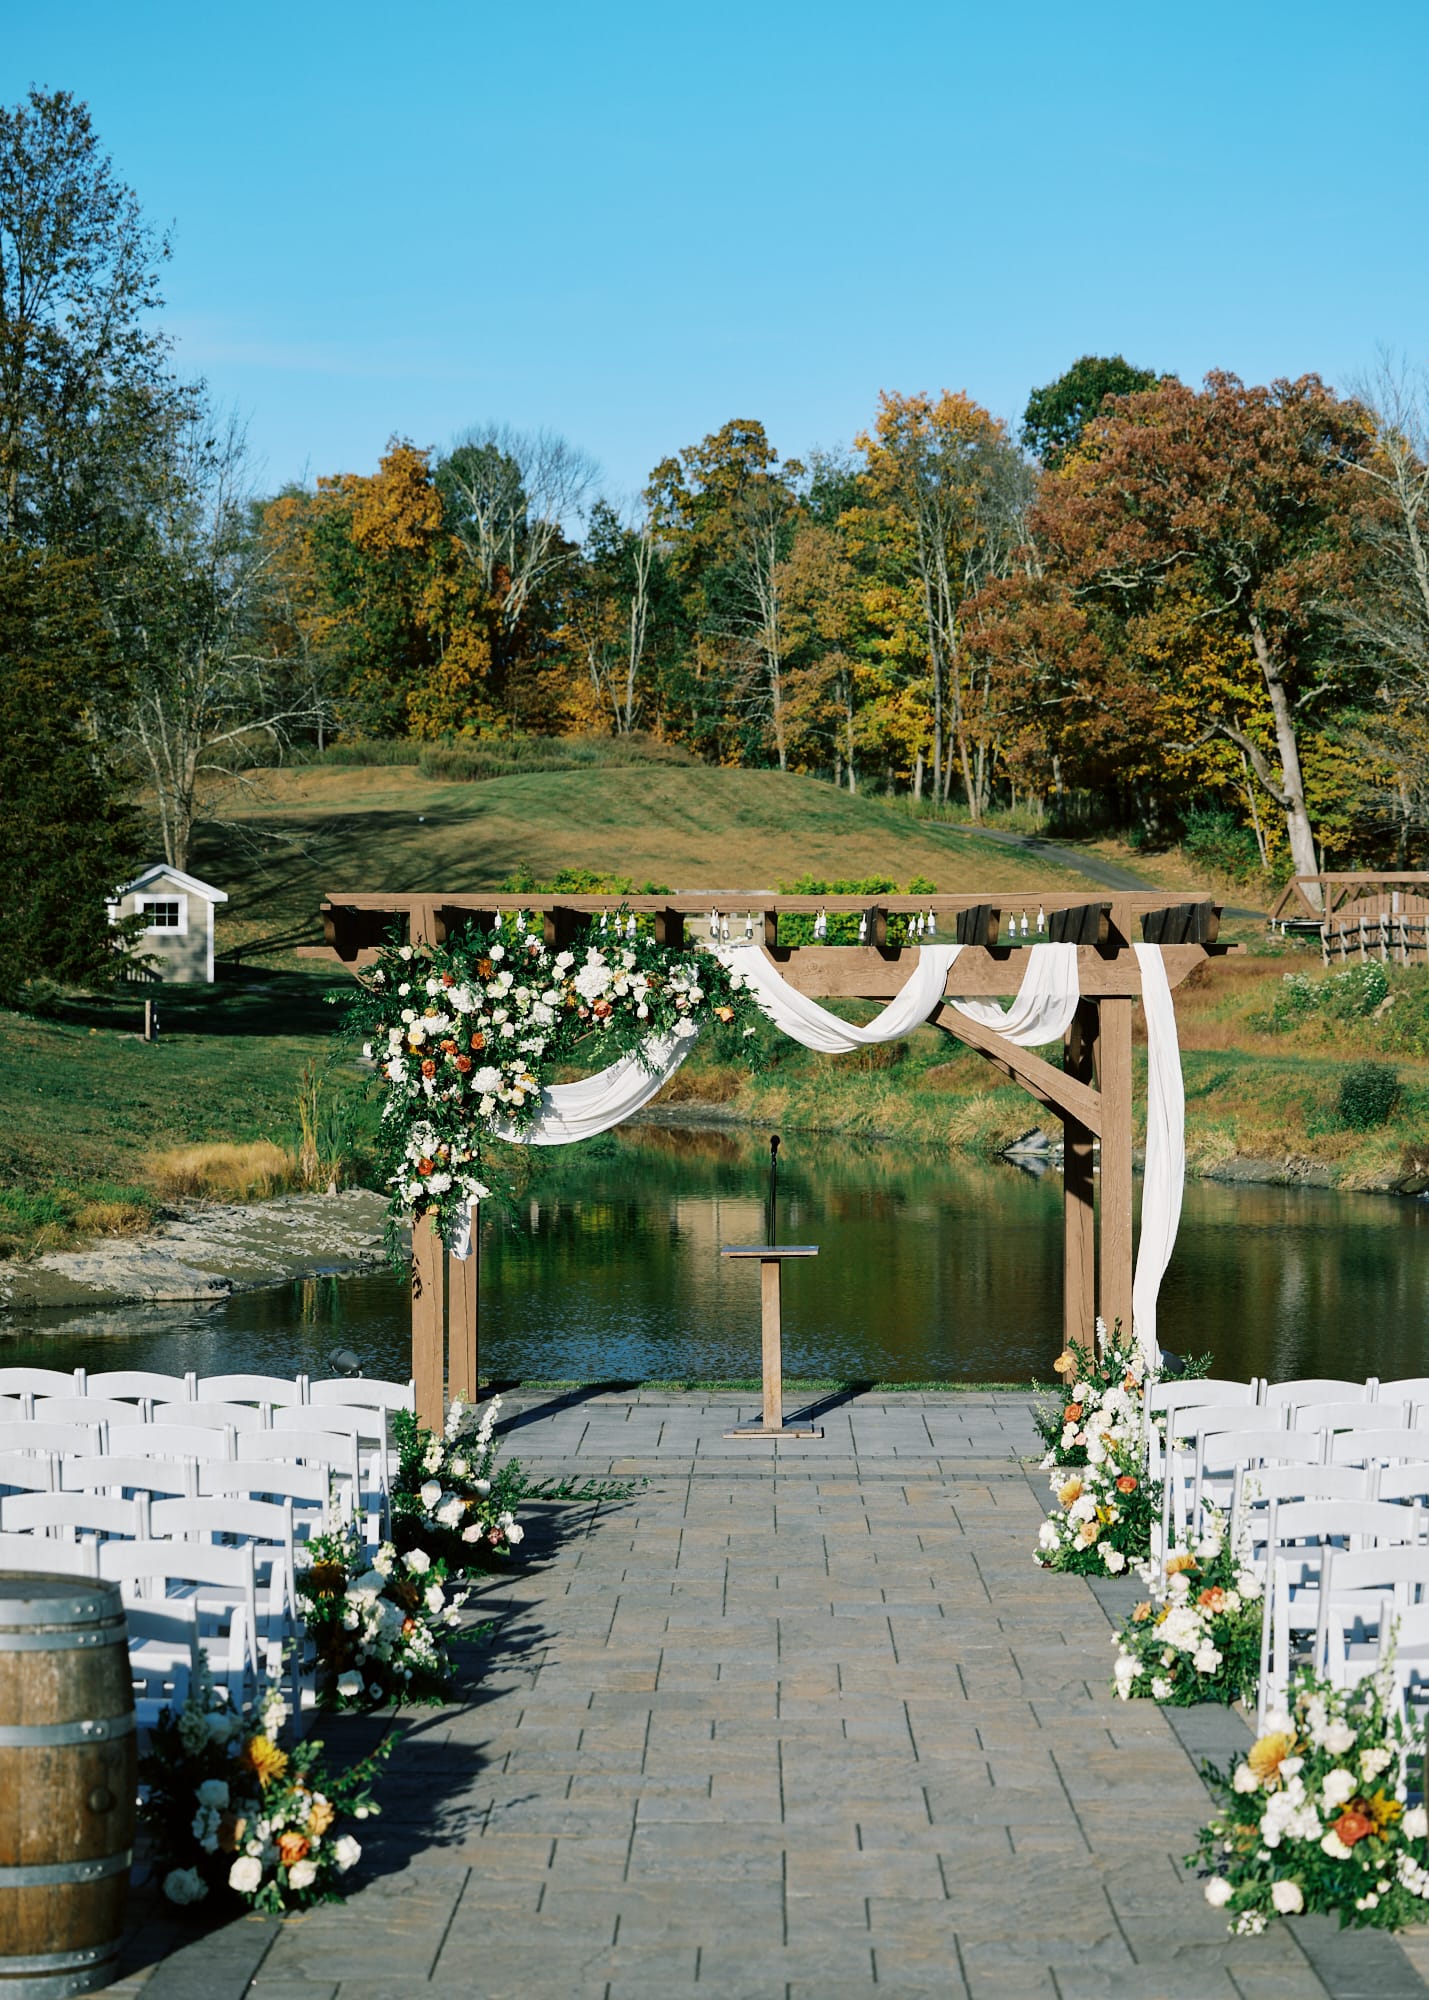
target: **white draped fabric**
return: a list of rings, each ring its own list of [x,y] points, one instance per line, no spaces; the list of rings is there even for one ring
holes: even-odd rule
[[[1148,1039],[1147,1137],[1140,1231],[1133,1288],[1133,1328],[1148,1367],[1156,1365],[1160,1356],[1156,1330],[1157,1294],[1176,1241],[1182,1204],[1185,1165],[1184,1090],[1174,1006],[1161,950],[1155,946],[1138,942],[1134,947],[1141,971],[1143,1008]]]
[[[1076,945],[1063,943],[1045,943],[1028,948],[1027,963],[1017,995],[1005,1011],[996,1001],[950,1000],[949,1004],[965,1017],[993,1029],[1021,1047],[1035,1047],[1061,1040],[1072,1020],[1080,995]],[[953,946],[954,955],[962,947]]]
[[[604,1070],[577,1082],[549,1086],[542,1092],[540,1112],[532,1123],[521,1129],[508,1125],[492,1126],[498,1137],[511,1141],[541,1146],[565,1144],[594,1137],[625,1121],[649,1103],[683,1062],[700,1032],[697,1022],[681,1022],[670,1033],[650,1038],[639,1052],[629,1053]]]
[[[749,945],[710,945],[711,949],[731,971],[742,975],[768,1017],[785,1033],[805,1046],[826,1054],[842,1054],[903,1036],[924,1023],[943,1000],[949,969],[961,947],[956,944],[922,945],[912,973],[898,994],[873,1021],[861,1027],[848,1023],[793,988],[757,946]]]

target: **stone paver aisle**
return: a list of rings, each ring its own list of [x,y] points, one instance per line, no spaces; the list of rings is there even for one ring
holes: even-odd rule
[[[1108,1615],[1085,1582],[1040,1574],[1031,1562],[1043,1481],[1019,1462],[1036,1447],[1024,1399],[951,1394],[859,1400],[825,1411],[822,1443],[767,1445],[724,1440],[736,1399],[606,1395],[509,1410],[508,1444],[536,1473],[644,1479],[624,1501],[547,1507],[550,1547],[528,1574],[485,1593],[507,1621],[469,1707],[423,1718],[387,1783],[373,1876],[351,1901],[280,1925],[248,1919],[125,1982],[148,1999],[389,2000],[429,1990],[487,2000],[855,2000],[877,1994],[996,2000],[1306,2000],[1392,2000],[1429,1991],[1394,1941],[1307,1922],[1235,1942],[1179,1866],[1208,1810],[1193,1759],[1160,1711],[1112,1698]]]

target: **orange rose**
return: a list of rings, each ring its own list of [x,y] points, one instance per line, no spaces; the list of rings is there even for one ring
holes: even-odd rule
[[[1081,1419],[1083,1412],[1083,1404],[1074,1402],[1068,1404],[1064,1410],[1064,1424],[1075,1424]]]
[[[1138,1481],[1133,1475],[1125,1474],[1118,1477],[1115,1483],[1118,1491],[1124,1494],[1129,1494],[1137,1489]]]
[[[604,999],[599,999],[593,1005],[592,1011],[596,1018],[603,1019],[609,1016],[613,1010],[610,1002]]]
[[[1218,1612],[1223,1608],[1226,1594],[1222,1586],[1213,1586],[1200,1591],[1197,1601],[1198,1606],[1213,1613]]]
[[[421,1072],[424,1077],[433,1077],[436,1072],[436,1063],[432,1058],[426,1058],[421,1065]]]
[[[281,1834],[278,1841],[279,1861],[286,1868],[290,1868],[310,1853],[310,1841],[303,1835],[290,1830]]]
[[[326,1797],[319,1795],[314,1800],[309,1810],[308,1819],[309,1831],[315,1836],[320,1837],[329,1830],[335,1817],[335,1811],[331,1803]]]
[[[429,1176],[435,1171],[435,1163],[431,1158],[423,1157],[417,1163],[418,1174],[424,1177]]]
[[[449,988],[455,984],[454,974],[446,973],[441,974],[441,982],[443,986]]]
[[[1351,1847],[1375,1831],[1375,1822],[1362,1811],[1352,1808],[1343,1813],[1332,1829],[1345,1846]]]
[[[478,1031],[471,1034],[469,1045],[472,1051],[479,1052],[484,1048],[485,1040],[484,1034]]]
[[[443,1039],[440,1045],[444,1053],[453,1054],[457,1051],[457,1044],[455,1040],[451,1039]]]
[[[456,1058],[456,1066],[459,1072],[464,1074],[470,1072],[472,1065],[470,1057],[465,1055],[458,1055]]]
[[[734,1010],[725,1004],[715,1008],[716,1017],[723,1023],[727,1024],[734,1019]]]
[[[1135,1605],[1131,1614],[1132,1622],[1145,1622],[1152,1614],[1152,1604],[1148,1601],[1142,1601]]]

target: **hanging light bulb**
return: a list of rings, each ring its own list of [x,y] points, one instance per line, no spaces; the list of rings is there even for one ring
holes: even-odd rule
[[[937,930],[937,926],[936,913],[931,910],[928,912],[927,927],[929,934],[936,936]]]
[[[712,940],[718,940],[720,933],[720,920],[717,911],[711,910],[709,918],[709,935]]]
[[[525,934],[527,927],[525,910],[518,912],[516,922],[516,927],[518,934]]]
[[[1021,936],[1025,938],[1028,934],[1029,928],[1029,921],[1027,912],[1024,910],[1021,920]]]
[[[745,938],[748,943],[753,940],[754,932],[752,913],[747,913],[745,925]]]
[[[867,934],[867,921],[866,914],[861,914],[859,919],[858,934],[859,942],[862,943],[866,942]]]
[[[730,936],[729,925],[727,916],[721,916],[719,927],[721,941],[727,943]]]
[[[1044,909],[1039,905],[1036,927],[1039,935],[1045,931],[1046,925],[1046,921]]]
[[[626,933],[627,939],[632,941],[636,938],[637,932],[637,921],[634,912],[629,915],[626,927]]]

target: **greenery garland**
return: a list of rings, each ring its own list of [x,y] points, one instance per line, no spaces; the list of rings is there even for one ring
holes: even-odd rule
[[[511,1191],[490,1143],[504,1131],[518,1139],[540,1115],[542,1093],[564,1069],[603,1069],[630,1052],[649,1063],[648,1045],[656,1038],[691,1025],[748,1048],[758,1009],[741,976],[703,948],[668,949],[616,918],[613,929],[557,953],[518,925],[468,931],[443,945],[385,944],[347,1003],[347,1024],[376,1066],[385,1090],[377,1151],[395,1226],[430,1213],[449,1242],[469,1202]]]

